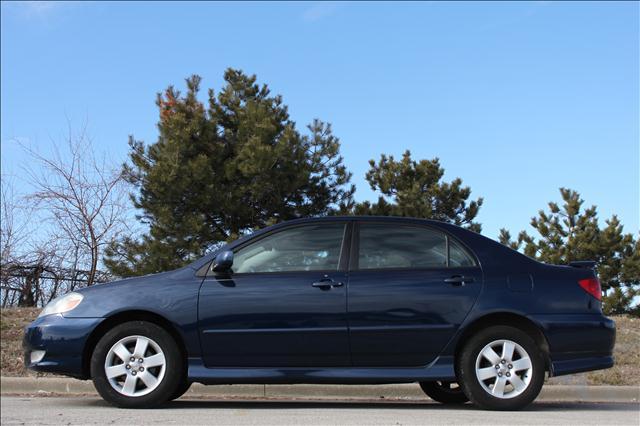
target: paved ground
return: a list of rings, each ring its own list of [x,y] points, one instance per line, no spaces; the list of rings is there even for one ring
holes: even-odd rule
[[[405,399],[423,401],[427,399],[417,383],[377,385],[320,385],[316,384],[274,385],[214,385],[210,386],[194,383],[184,398],[237,399],[274,399],[303,398],[307,400],[327,399],[340,401],[345,399],[354,400]],[[92,382],[60,377],[10,377],[0,376],[0,389],[3,395],[29,395],[38,396],[47,395],[71,397],[76,396],[98,396]],[[576,401],[591,402],[640,402],[640,386],[623,386],[545,385],[537,399],[540,402]]]
[[[517,412],[495,412],[479,411],[468,405],[453,409],[429,402],[384,401],[366,402],[300,401],[264,401],[184,400],[176,401],[161,409],[149,410],[126,410],[112,408],[101,400],[93,397],[68,398],[1,396],[1,425],[26,424],[62,424],[66,425],[113,424],[234,425],[345,425],[350,424],[387,425],[464,424],[542,424],[547,426],[560,425],[640,425],[640,404],[590,403],[557,403],[545,402],[532,404],[528,410]]]

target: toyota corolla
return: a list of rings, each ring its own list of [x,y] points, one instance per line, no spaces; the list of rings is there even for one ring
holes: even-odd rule
[[[540,263],[481,235],[450,224],[418,219],[369,217],[326,217],[290,221],[260,230],[178,270],[102,284],[69,293],[51,302],[24,332],[25,362],[30,369],[92,380],[101,397],[119,407],[153,407],[179,397],[195,382],[206,384],[250,384],[299,383],[352,384],[418,383],[427,395],[444,404],[471,402],[484,409],[512,410],[522,408],[537,398],[546,376],[556,376],[612,367],[616,324],[602,314],[600,285],[591,262],[577,262],[564,267]]]

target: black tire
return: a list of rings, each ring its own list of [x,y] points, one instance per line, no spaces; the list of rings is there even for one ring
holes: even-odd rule
[[[421,382],[420,385],[425,394],[435,401],[445,404],[462,404],[468,402],[468,398],[464,393],[462,389],[456,382],[436,381],[430,381],[428,382]]]
[[[528,334],[517,328],[506,326],[493,326],[479,332],[468,341],[459,355],[456,370],[458,381],[469,400],[479,408],[491,410],[518,410],[530,404],[538,395],[542,387],[545,376],[545,365],[543,353],[532,338]],[[531,370],[529,375],[525,376],[521,373],[520,379],[526,378],[530,381],[519,395],[508,398],[500,398],[491,394],[481,383],[476,374],[476,361],[481,351],[489,344],[501,340],[508,340],[521,346],[528,355],[531,362]],[[491,381],[496,379],[487,379],[484,384],[491,388]],[[502,364],[502,360],[498,360],[498,364]],[[495,352],[501,358],[501,353]],[[515,389],[509,384],[509,389]],[[518,360],[510,361],[515,364]]]
[[[178,387],[174,393],[169,399],[170,401],[178,399],[186,393],[189,389],[191,385],[191,382],[190,382],[185,379]]]
[[[115,406],[122,408],[149,408],[158,406],[168,401],[171,395],[175,395],[183,382],[186,374],[179,349],[171,335],[163,328],[153,323],[142,321],[130,321],[116,326],[105,334],[96,345],[91,358],[91,375],[95,388],[104,400]],[[110,350],[117,342],[131,336],[143,336],[154,341],[160,348],[164,356],[165,366],[164,374],[159,383],[151,392],[140,396],[127,396],[114,389],[107,378],[105,370],[105,363]],[[127,378],[132,369],[128,369],[127,374],[121,377]],[[138,380],[136,386],[141,386]]]

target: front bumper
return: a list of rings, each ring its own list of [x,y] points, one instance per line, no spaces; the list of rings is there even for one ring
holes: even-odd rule
[[[25,366],[31,370],[65,375],[77,378],[86,379],[88,375],[83,363],[83,356],[88,338],[92,332],[104,318],[66,318],[61,315],[49,315],[37,319],[25,328],[23,341],[24,357]],[[30,354],[34,351],[45,351],[44,357],[36,362],[32,362]]]
[[[587,314],[583,315],[540,315],[533,317],[541,325],[548,341],[551,361],[551,375],[556,376],[609,368],[614,365],[613,351],[616,337],[616,327],[614,321],[600,314]]]

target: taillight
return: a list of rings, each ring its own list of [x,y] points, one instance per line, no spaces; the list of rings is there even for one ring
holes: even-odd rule
[[[593,277],[591,278],[583,279],[578,281],[579,285],[587,292],[598,300],[602,300],[602,292],[600,283],[598,278]]]

